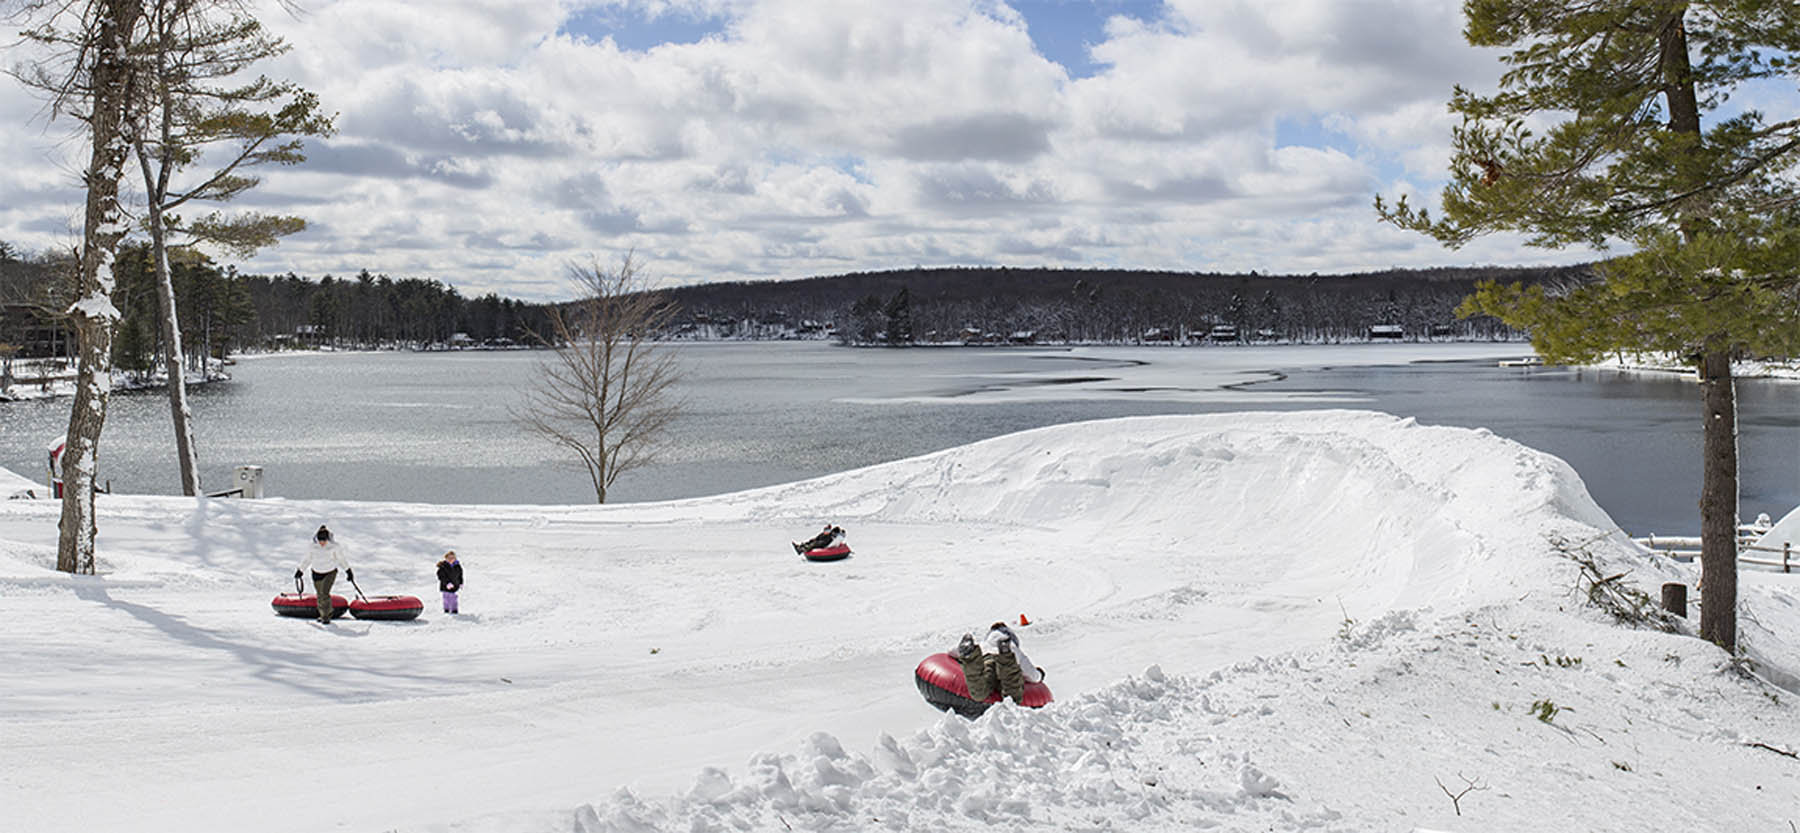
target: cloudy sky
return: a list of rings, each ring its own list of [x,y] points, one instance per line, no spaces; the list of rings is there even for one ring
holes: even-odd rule
[[[633,249],[659,283],[781,279],[922,265],[1007,265],[1326,273],[1396,266],[1572,262],[1588,253],[1527,250],[1514,238],[1483,239],[1458,252],[1375,222],[1373,194],[1435,194],[1442,183],[1452,121],[1444,106],[1453,83],[1487,88],[1498,72],[1494,54],[1461,41],[1460,3],[1438,0],[303,0],[298,15],[266,10],[261,18],[294,48],[265,71],[311,88],[338,117],[338,135],[309,143],[307,164],[270,171],[240,207],[304,215],[311,227],[239,265],[240,271],[350,275],[359,270],[442,279],[465,292],[543,299],[566,296],[565,264],[592,256],[609,263]],[[48,122],[42,103],[10,81],[0,85],[0,239],[34,252],[78,240],[81,213],[74,123]]]

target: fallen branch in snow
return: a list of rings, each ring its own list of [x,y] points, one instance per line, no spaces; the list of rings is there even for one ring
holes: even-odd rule
[[[1793,751],[1783,749],[1760,742],[1749,742],[1743,745],[1750,747],[1764,749],[1791,758],[1800,759],[1800,753]]]
[[[1472,791],[1484,791],[1488,789],[1487,785],[1481,784],[1478,779],[1469,779],[1458,773],[1458,777],[1465,782],[1465,788],[1459,792],[1453,793],[1434,775],[1434,780],[1447,796],[1451,798],[1456,815],[1460,817],[1460,799]]]
[[[1577,591],[1586,597],[1587,601],[1613,617],[1616,621],[1638,627],[1647,627],[1670,633],[1677,633],[1681,630],[1674,618],[1646,593],[1625,583],[1624,579],[1630,571],[1610,574],[1603,570],[1589,548],[1592,541],[1575,543],[1556,535],[1549,541],[1556,552],[1576,564],[1579,569]]]

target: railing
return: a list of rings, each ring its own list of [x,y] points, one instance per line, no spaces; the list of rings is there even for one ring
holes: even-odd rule
[[[1779,567],[1783,573],[1791,573],[1794,565],[1793,543],[1785,541],[1780,548],[1751,545],[1740,546],[1738,560],[1739,564],[1750,564],[1774,567]],[[1742,554],[1746,551],[1759,552],[1780,553],[1780,560],[1751,557]]]
[[[1780,548],[1759,545],[1755,543],[1769,528],[1756,525],[1743,525],[1738,528],[1738,563],[1778,568],[1785,573],[1790,573],[1800,566],[1800,554],[1795,553],[1793,542],[1784,542]],[[1701,539],[1696,536],[1662,536],[1653,535],[1642,538],[1633,538],[1634,542],[1652,551],[1683,562],[1691,562],[1701,555]],[[1753,553],[1779,554],[1779,559],[1759,557]]]

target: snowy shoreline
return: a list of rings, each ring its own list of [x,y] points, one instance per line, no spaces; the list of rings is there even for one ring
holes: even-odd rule
[[[44,381],[25,384],[16,383],[0,390],[0,405],[10,402],[61,398],[73,395],[76,382],[76,370],[71,366],[53,376],[46,376]],[[112,375],[112,392],[159,390],[167,388],[167,375],[159,370],[149,374],[115,371]],[[222,365],[215,363],[204,376],[197,375],[187,380],[189,389],[215,382],[227,381],[231,378]]]
[[[0,703],[0,797],[14,823],[35,831],[341,828],[472,833],[778,830],[1457,830],[1709,828],[1779,829],[1800,805],[1800,773],[1773,750],[1800,750],[1800,709],[1793,694],[1731,671],[1726,655],[1696,638],[1617,626],[1582,601],[1579,570],[1556,550],[1562,540],[1652,596],[1663,581],[1694,582],[1694,568],[1647,556],[1617,533],[1565,463],[1481,430],[1436,427],[1362,411],[1119,418],[1044,428],[826,477],[708,498],[598,507],[485,506],[101,496],[101,576],[55,573],[56,504],[0,500],[0,601],[29,628],[0,643],[9,689]],[[454,546],[469,571],[462,616],[320,626],[274,617],[267,608],[319,522],[338,532],[364,591],[432,596],[431,562]],[[1047,669],[1057,701],[1039,712],[1001,706],[973,723],[931,711],[907,678],[922,655],[947,648],[963,630],[1023,613],[1030,656]],[[1771,679],[1800,666],[1800,585],[1778,573],[1743,573],[1743,642]],[[856,555],[838,564],[807,564],[786,546],[823,516],[846,526]],[[280,812],[300,791],[331,797],[315,813]],[[330,761],[295,785],[296,761]]]
[[[1598,368],[1637,372],[1675,374],[1697,379],[1697,372],[1690,366],[1684,365],[1668,356],[1639,354],[1621,355],[1589,365]],[[1739,360],[1732,363],[1733,378],[1746,379],[1767,379],[1800,380],[1800,360],[1777,361]]]

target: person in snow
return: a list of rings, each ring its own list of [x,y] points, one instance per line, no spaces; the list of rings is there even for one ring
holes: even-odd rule
[[[331,533],[325,525],[321,525],[315,534],[314,546],[310,548],[293,575],[298,579],[309,569],[316,592],[320,623],[329,623],[333,613],[331,589],[341,568],[347,580],[354,580],[353,572],[348,565],[344,554],[333,540]]]
[[[451,614],[459,614],[458,598],[457,594],[463,583],[463,569],[455,552],[451,550],[446,552],[442,559],[436,564],[436,572],[440,587],[445,612]]]
[[[827,523],[819,534],[804,542],[792,543],[796,553],[803,553],[813,549],[820,549],[832,546],[842,541],[846,534],[843,528]]]
[[[1032,664],[1019,646],[1017,636],[1005,622],[995,622],[981,641],[977,642],[971,633],[966,633],[952,653],[961,663],[970,699],[983,702],[997,689],[1016,704],[1022,701],[1024,685],[1028,682],[1041,682],[1044,676],[1042,669]]]

